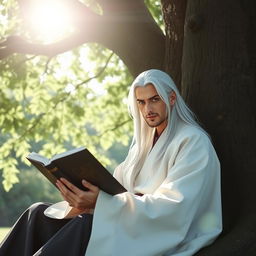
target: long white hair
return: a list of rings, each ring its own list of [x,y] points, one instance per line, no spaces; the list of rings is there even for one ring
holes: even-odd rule
[[[159,158],[162,156],[176,132],[178,123],[183,122],[197,127],[207,134],[200,126],[197,122],[194,114],[185,103],[171,77],[166,73],[162,71],[154,69],[144,71],[144,72],[137,76],[131,86],[128,97],[128,108],[131,116],[132,116],[134,124],[134,136],[130,148],[130,152],[132,149],[132,160],[130,155],[129,160],[126,164],[130,165],[139,170],[142,166],[147,155],[151,148],[155,130],[148,126],[138,108],[135,93],[135,88],[145,86],[150,83],[153,84],[158,94],[165,103],[167,110],[167,119],[168,123],[166,128],[166,140],[162,148],[159,153]],[[171,92],[175,92],[176,96],[175,104],[171,107],[170,104],[170,96]]]

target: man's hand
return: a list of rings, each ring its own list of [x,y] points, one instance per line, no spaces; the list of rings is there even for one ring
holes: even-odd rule
[[[63,178],[62,178],[56,182],[56,184],[60,191],[65,201],[66,200],[69,204],[69,205],[75,208],[76,208],[82,212],[86,213],[91,211],[91,210],[95,208],[95,206],[99,192],[99,188],[84,180],[82,180],[82,183],[84,187],[88,189],[88,191],[85,191],[81,190],[75,186],[65,179]]]

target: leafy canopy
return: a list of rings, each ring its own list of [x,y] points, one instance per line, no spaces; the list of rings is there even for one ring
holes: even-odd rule
[[[90,43],[51,58],[36,56],[16,54],[0,62],[0,125],[1,129],[0,138],[0,172],[2,172],[4,189],[8,191],[18,180],[19,167],[21,163],[27,164],[26,155],[31,151],[36,150],[48,157],[72,147],[84,145],[97,156],[100,161],[107,166],[111,161],[101,153],[107,150],[116,142],[128,145],[132,130],[132,123],[127,111],[126,100],[128,88],[132,81],[131,75],[120,59],[112,52],[99,45]],[[21,18],[17,1],[13,0],[8,1],[2,0],[0,7],[0,31],[1,39],[13,34],[22,34],[33,41],[34,34],[27,31]],[[155,5],[158,1],[148,1],[147,2],[153,15],[157,18],[157,22],[161,23],[159,5]],[[96,4],[91,4],[93,8],[98,8]]]

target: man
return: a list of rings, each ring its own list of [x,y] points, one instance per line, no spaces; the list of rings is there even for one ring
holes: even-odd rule
[[[201,248],[213,242],[222,229],[220,183],[220,171],[219,162],[208,135],[195,121],[193,114],[185,104],[171,78],[164,72],[157,70],[148,70],[139,75],[132,84],[129,95],[129,109],[134,122],[134,137],[125,161],[116,168],[114,176],[129,191],[115,196],[109,195],[84,180],[82,184],[90,190],[83,192],[64,179],[62,179],[56,183],[66,201],[80,217],[76,217],[67,223],[61,224],[62,228],[58,231],[49,241],[42,242],[36,247],[41,248],[35,255],[53,255],[51,247],[56,254],[59,249],[67,241],[68,226],[72,226],[71,230],[80,230],[78,238],[70,237],[69,246],[73,246],[75,250],[81,243],[84,248],[77,253],[65,255],[81,255],[86,251],[86,256],[124,256],[128,255],[141,256],[175,255],[184,256],[192,255]],[[91,220],[90,216],[93,216],[92,231],[88,231],[90,238],[88,245],[84,238],[85,227]],[[85,217],[86,221],[79,223]]]

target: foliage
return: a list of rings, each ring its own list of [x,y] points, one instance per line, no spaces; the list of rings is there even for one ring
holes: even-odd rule
[[[0,221],[0,226],[8,226],[13,225],[14,222],[21,213],[23,211],[30,205],[35,202],[41,201],[42,202],[50,202],[54,203],[61,199],[57,189],[44,178],[40,173],[33,170],[21,170],[19,176],[22,182],[18,184],[8,193],[5,192],[1,186],[0,189],[0,214],[2,217]]]
[[[126,100],[128,89],[132,79],[127,69],[118,57],[109,50],[97,44],[87,44],[51,58],[36,56],[16,54],[0,62],[0,125],[1,129],[0,138],[0,169],[3,179],[2,183],[6,191],[10,190],[14,184],[19,182],[18,173],[18,166],[22,163],[27,166],[27,161],[25,157],[29,151],[37,151],[49,157],[54,154],[59,153],[69,148],[83,145],[90,149],[104,165],[111,165],[106,152],[114,143],[120,143],[127,146],[131,137],[132,123],[127,111]],[[6,1],[1,1],[0,16],[1,21],[0,34],[2,38],[12,34],[21,34],[33,40],[30,34],[25,31],[16,0]],[[155,5],[158,1],[146,0],[151,12],[159,24],[161,24],[159,4]],[[32,146],[36,144],[36,149]]]
[[[32,150],[31,145],[33,141],[41,145],[41,153],[48,156],[64,151],[66,146],[79,146],[84,145],[97,154],[96,149],[99,145],[106,151],[116,140],[127,145],[131,128],[130,121],[124,101],[127,93],[127,88],[132,79],[118,58],[109,51],[97,45],[90,45],[81,47],[71,52],[65,53],[54,58],[49,61],[42,57],[36,57],[24,62],[21,56],[10,57],[2,66],[0,81],[2,85],[0,89],[1,98],[0,109],[1,138],[3,142],[0,149],[0,168],[3,172],[4,179],[3,184],[6,190],[10,189],[12,185],[18,181],[17,176],[18,171],[16,167],[19,159],[24,162],[26,154]],[[98,154],[99,159],[105,164],[109,164],[108,158]],[[89,52],[89,58],[94,58],[93,62],[85,61],[87,52]],[[108,61],[108,67],[102,71]],[[96,79],[89,79],[100,74]],[[48,143],[42,144],[45,140]]]
[[[163,31],[164,33],[164,23],[162,13],[161,5],[161,1],[157,0],[146,0],[144,1],[148,8],[151,14],[155,20],[156,22]]]
[[[7,193],[4,190],[0,185],[0,226],[11,226],[21,213],[29,206],[33,203],[41,201],[42,202],[48,202],[53,203],[62,200],[58,191],[44,176],[33,167],[29,168],[25,164],[22,168],[20,164],[18,167],[21,170],[18,175],[20,182],[17,184]],[[127,150],[121,143],[115,143],[107,152],[106,157],[112,160],[112,165],[108,166],[107,167],[110,172],[112,172],[117,163],[123,160]],[[39,147],[37,145],[31,144],[35,148]],[[0,182],[3,180],[0,178]]]

